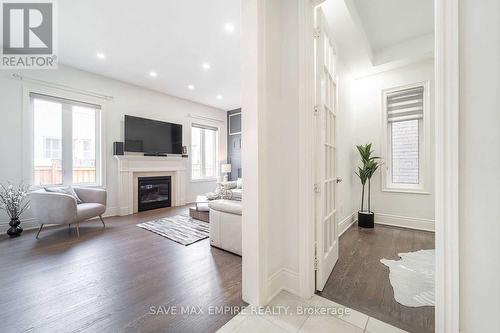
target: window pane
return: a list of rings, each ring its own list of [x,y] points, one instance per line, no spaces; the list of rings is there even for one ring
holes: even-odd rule
[[[392,183],[409,184],[419,184],[419,120],[410,120],[408,121],[395,122],[391,123],[392,129]]]
[[[217,172],[216,167],[216,148],[215,150],[216,142],[216,131],[211,130],[207,129],[203,129],[205,141],[204,139],[204,146],[205,168],[205,177],[215,177]]]
[[[33,99],[34,121],[34,185],[49,185],[62,184],[62,105],[59,103],[37,99]]]
[[[191,130],[192,135],[191,142],[191,152],[192,174],[192,179],[196,179],[202,177],[201,144],[201,129],[196,127],[192,127]]]
[[[96,111],[95,109],[79,106],[72,106],[72,116],[73,128],[72,132],[73,148],[72,154],[73,158],[73,177],[72,182],[77,184],[90,183],[96,183]]]

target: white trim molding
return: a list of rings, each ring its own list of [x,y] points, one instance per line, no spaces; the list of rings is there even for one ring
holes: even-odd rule
[[[388,214],[381,213],[375,212],[375,223],[377,224],[419,230],[433,232],[435,231],[435,221],[431,219],[420,218],[414,217],[410,217]],[[357,211],[349,215],[339,222],[338,226],[339,234],[339,238],[355,223],[357,222]]]
[[[268,303],[276,296],[282,291],[286,291],[299,296],[299,274],[293,271],[286,268],[281,268],[274,273],[268,278],[267,285],[267,296],[268,294],[267,303]]]
[[[357,223],[357,212],[353,212],[353,213],[349,215],[341,221],[339,222],[338,227],[339,233],[338,237],[340,238],[356,221]]]
[[[401,216],[381,213],[375,213],[375,223],[385,225],[419,230],[435,232],[435,221],[432,219],[428,219],[422,218]]]
[[[314,86],[315,82],[314,71],[314,41],[313,37],[314,27],[314,7],[324,1],[316,0],[301,0],[298,7],[299,33],[299,64],[298,81],[301,82],[298,92],[299,114],[299,143],[298,147],[299,161],[299,200],[300,204],[298,209],[299,221],[305,221],[299,225],[299,232],[301,236],[298,243],[299,251],[299,295],[304,298],[310,298],[315,293],[314,258],[315,229],[314,192],[314,160],[313,156],[314,148],[314,102],[315,93]]]
[[[459,0],[454,0],[435,1],[436,34],[435,43],[436,56],[435,61],[436,98],[435,117],[435,129],[436,139],[435,164],[436,194],[435,198],[436,240],[436,294],[435,331],[441,333],[454,333],[459,332],[459,201],[458,195],[459,191]]]

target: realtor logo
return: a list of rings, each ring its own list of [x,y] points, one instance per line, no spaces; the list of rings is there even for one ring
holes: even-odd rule
[[[55,54],[55,31],[54,22],[55,4],[53,0],[48,0],[35,2],[36,0],[27,1],[17,0],[1,0],[1,14],[2,22],[1,26],[2,30],[1,36],[2,40],[2,52],[1,67],[5,69],[22,68],[33,68],[37,69],[44,68],[57,68],[57,57]]]

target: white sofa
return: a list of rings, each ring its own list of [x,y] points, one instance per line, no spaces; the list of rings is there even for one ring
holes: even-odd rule
[[[40,225],[36,238],[38,238],[40,232],[45,224],[58,224],[62,225],[75,223],[78,237],[79,235],[79,223],[90,218],[99,217],[105,228],[105,224],[102,216],[106,209],[106,201],[107,195],[106,190],[94,188],[85,188],[73,187],[74,191],[82,202],[78,204],[76,198],[68,194],[55,192],[47,192],[44,188],[30,193],[31,207],[34,217]]]
[[[210,221],[209,225],[210,237],[210,242],[211,246],[214,246],[239,255],[242,255],[242,201],[220,199],[209,202],[209,217]]]

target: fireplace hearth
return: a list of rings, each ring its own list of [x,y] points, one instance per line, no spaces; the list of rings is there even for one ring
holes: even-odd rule
[[[138,211],[143,211],[171,206],[171,197],[172,193],[171,186],[171,176],[165,176],[161,177],[138,177]]]

